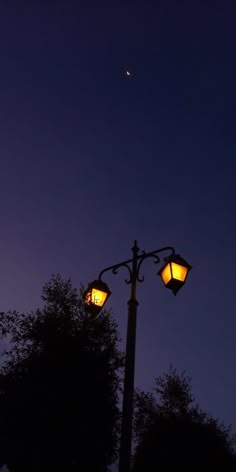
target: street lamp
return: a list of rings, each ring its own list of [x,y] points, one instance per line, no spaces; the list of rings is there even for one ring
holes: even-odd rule
[[[98,279],[89,284],[88,288],[84,294],[84,301],[89,311],[93,314],[98,315],[111,293],[108,287],[102,279],[105,272],[112,271],[113,274],[117,274],[120,268],[124,267],[128,270],[129,276],[126,283],[131,285],[131,294],[128,303],[128,318],[126,348],[125,373],[124,384],[122,422],[120,451],[119,464],[119,472],[130,472],[130,466],[132,442],[133,395],[134,387],[135,353],[136,327],[137,310],[138,302],[136,296],[136,290],[137,282],[144,282],[144,277],[140,275],[140,271],[143,261],[151,257],[157,265],[160,261],[159,253],[168,252],[168,255],[164,258],[165,264],[158,273],[161,277],[165,286],[170,289],[175,295],[184,284],[191,267],[185,260],[178,255],[176,255],[173,247],[164,247],[147,253],[143,250],[140,254],[136,240],[132,249],[133,254],[133,258],[106,268],[100,272]]]
[[[98,315],[105,304],[111,293],[107,285],[101,280],[95,280],[89,284],[87,289],[84,293],[84,298],[86,306],[89,312],[93,313],[94,315]]]

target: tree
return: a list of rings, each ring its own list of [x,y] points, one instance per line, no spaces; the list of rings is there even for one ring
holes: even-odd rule
[[[66,471],[90,471],[105,472],[116,457],[118,445],[118,434],[120,414],[118,406],[120,383],[120,370],[123,366],[123,355],[119,352],[117,326],[110,313],[105,311],[97,318],[92,318],[86,311],[82,296],[73,288],[70,280],[64,280],[59,276],[53,276],[42,290],[43,308],[24,315],[16,312],[1,313],[0,324],[1,335],[8,338],[10,345],[0,373],[0,418],[1,422],[0,441],[0,465],[6,464],[11,472]]]
[[[135,404],[135,418],[134,422],[135,430],[136,448],[134,459],[133,472],[142,472],[146,471],[153,472],[157,470],[163,471],[176,470],[198,472],[202,470],[206,471],[221,470],[227,472],[236,471],[236,456],[234,448],[234,439],[231,430],[210,415],[202,411],[196,403],[191,390],[191,379],[184,374],[179,375],[172,367],[169,373],[156,379],[155,395],[151,393],[137,392]]]

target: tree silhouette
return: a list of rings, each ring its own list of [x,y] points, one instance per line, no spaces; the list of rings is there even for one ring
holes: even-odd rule
[[[118,349],[118,339],[117,327],[109,312],[104,312],[97,318],[93,318],[86,312],[82,297],[72,286],[70,280],[64,280],[59,276],[53,276],[43,289],[43,308],[27,314],[20,314],[16,312],[1,313],[0,324],[1,335],[8,338],[11,349],[6,353],[0,376],[0,417],[1,421],[0,442],[0,465],[6,464],[11,472],[76,471],[74,470],[105,472],[116,457],[118,445],[118,434],[119,418],[118,397],[120,385],[120,370],[123,365],[123,357]]]
[[[153,472],[157,470],[163,471],[176,470],[198,472],[202,470],[206,471],[221,470],[227,472],[236,471],[236,457],[234,447],[234,438],[229,427],[228,429],[216,419],[201,410],[195,401],[191,389],[191,380],[184,374],[178,375],[176,371],[171,368],[169,373],[156,379],[155,396],[151,393],[137,392],[135,404],[135,418],[134,423],[135,429],[136,449],[134,460],[133,472],[142,472],[146,471]]]

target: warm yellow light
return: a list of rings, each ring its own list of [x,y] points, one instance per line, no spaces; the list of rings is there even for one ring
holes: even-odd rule
[[[107,293],[97,289],[93,288],[92,287],[91,300],[91,301],[93,304],[98,306],[101,307],[105,304],[106,299],[108,295]]]
[[[172,278],[171,274],[171,270],[170,263],[168,263],[164,268],[162,272],[161,271],[161,276],[165,285],[169,284],[168,283],[171,279]]]
[[[172,274],[173,278],[182,282],[184,282],[186,278],[188,272],[188,268],[184,266],[178,264],[174,262],[171,263],[172,267]]]
[[[191,266],[182,257],[178,255],[172,254],[170,257],[166,258],[166,264],[161,269],[158,273],[161,277],[165,286],[171,290],[176,295],[177,293],[184,284],[188,275],[188,273],[191,269]]]
[[[169,262],[164,268],[161,273],[161,276],[165,285],[166,285],[173,279],[177,280],[181,282],[184,282],[187,276],[188,270],[188,268],[179,264],[174,262]]]
[[[99,280],[95,280],[89,284],[87,290],[85,291],[83,296],[87,311],[94,315],[98,315],[105,304],[107,300],[111,294],[111,292],[106,284],[102,280],[98,279]]]

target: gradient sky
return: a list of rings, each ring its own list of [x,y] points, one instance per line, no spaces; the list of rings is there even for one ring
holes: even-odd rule
[[[154,377],[166,372],[170,364],[192,376],[194,392],[200,405],[236,428],[236,378],[235,374],[236,344],[235,252],[236,230],[235,216],[236,204],[235,186],[236,164],[236,6],[235,1],[153,1],[75,2],[43,1],[1,1],[0,12],[0,222],[0,309],[30,310],[39,306],[41,289],[52,273],[60,272],[64,277],[70,276],[75,286],[94,280],[102,268],[130,257],[133,240],[137,239],[142,250],[152,250],[171,244],[194,266],[186,285],[175,298],[156,275],[157,266],[147,261],[144,267],[145,282],[138,287],[139,306],[137,332],[136,385],[146,389],[152,389]],[[126,335],[128,288],[124,283],[125,272],[117,276],[107,275],[106,280],[113,293],[110,301],[123,341]],[[125,77],[126,68],[132,72],[132,78]]]

